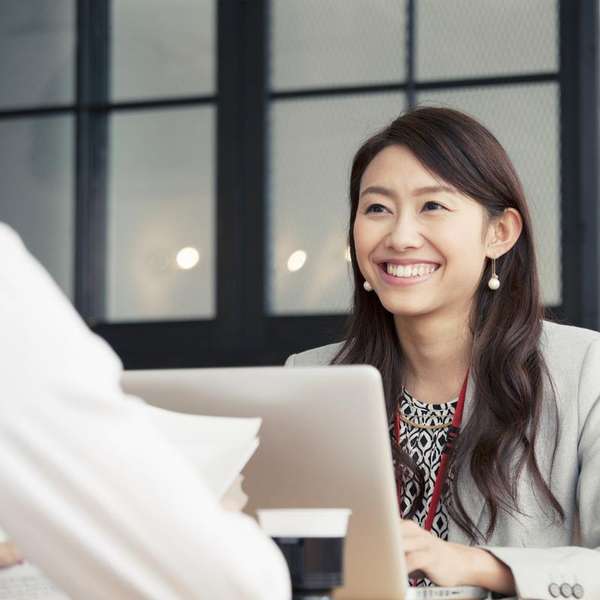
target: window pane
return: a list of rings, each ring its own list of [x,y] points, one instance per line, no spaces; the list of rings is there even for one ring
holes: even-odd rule
[[[72,103],[74,95],[75,45],[75,0],[20,0],[0,2],[0,72],[2,76],[2,84],[0,88],[0,108]]]
[[[0,172],[11,175],[0,179],[0,220],[10,225],[20,234],[28,248],[46,268],[69,297],[73,297],[74,202],[73,197],[73,151],[74,126],[72,118],[64,115],[31,119],[22,119],[10,121],[0,121]]]
[[[533,221],[543,300],[546,305],[559,305],[561,301],[561,243],[560,226],[561,221],[560,202],[560,156],[558,84],[551,83],[466,90],[450,90],[419,95],[419,103],[443,105],[463,110],[483,122],[496,136],[507,151],[513,162],[524,186]]]
[[[163,0],[116,0],[112,5],[112,43],[111,50],[112,96],[116,101],[137,98],[212,94],[215,89],[215,52],[216,36],[215,31],[216,13],[214,0],[179,0],[167,2]]]
[[[404,109],[405,101],[403,94],[386,94],[353,96],[343,98],[277,101],[273,104],[271,115],[271,167],[270,180],[268,300],[270,314],[342,313],[349,309],[351,296],[350,264],[346,261],[349,173],[353,156],[362,142],[377,129],[387,124]]]
[[[398,82],[405,78],[405,28],[406,0],[379,0],[375,3],[368,0],[304,0],[300,2],[287,0],[271,0],[271,36],[272,88],[279,90],[309,87]]]
[[[453,0],[447,3],[436,0],[419,0],[416,4],[416,72],[419,79],[441,79],[512,74],[558,70],[558,27],[557,2],[553,0],[473,0]]]
[[[111,147],[109,165],[107,316],[112,321],[161,319],[210,318],[215,315],[214,249],[214,110],[211,106],[173,110],[132,112],[113,115],[110,121]]]

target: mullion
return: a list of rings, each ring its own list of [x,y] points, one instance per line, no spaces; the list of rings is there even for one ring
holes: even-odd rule
[[[415,67],[416,61],[415,57],[416,47],[416,0],[408,0],[407,7],[407,34],[406,38],[407,46],[406,50],[407,96],[407,103],[409,108],[413,108],[416,104],[415,75]]]
[[[159,108],[174,108],[199,105],[213,105],[217,103],[219,99],[217,95],[205,95],[207,96],[178,97],[159,99],[145,99],[117,102],[95,103],[87,104],[84,108],[91,111],[106,111],[115,112],[131,110],[141,110],[145,109],[149,110]]]
[[[216,207],[216,257],[217,265],[216,274],[217,320],[219,324],[219,338],[225,347],[232,349],[240,345],[240,334],[242,315],[239,299],[243,297],[243,283],[239,275],[243,270],[243,235],[244,225],[240,215],[243,209],[244,182],[242,178],[242,162],[239,145],[242,111],[239,105],[243,98],[241,81],[243,76],[242,49],[243,21],[239,2],[217,2],[217,69],[218,75],[217,88],[217,125],[216,154],[217,158],[216,193],[218,200]]]
[[[597,164],[599,156],[598,144],[597,83],[598,55],[597,28],[598,10],[595,0],[584,0],[580,3],[561,0],[559,5],[560,73],[561,206],[562,296],[565,317],[570,323],[596,329],[600,324],[598,318],[598,244],[597,240],[598,218],[598,195]]]
[[[579,121],[579,142],[581,149],[579,156],[581,219],[579,226],[582,237],[579,249],[582,266],[580,277],[582,303],[580,323],[584,326],[595,329],[600,326],[599,317],[598,237],[599,217],[598,203],[599,185],[597,174],[597,167],[599,158],[598,139],[599,124],[598,113],[598,7],[596,0],[588,0],[579,6],[579,34],[578,39],[580,58],[578,62],[578,73],[580,84],[580,95],[579,110],[576,114]]]
[[[31,108],[14,109],[4,110],[0,110],[0,121],[5,120],[14,120],[22,118],[34,118],[52,115],[66,115],[73,114],[77,109],[77,105],[71,105]]]
[[[415,87],[417,91],[423,91],[447,88],[449,89],[477,87],[494,87],[553,82],[557,81],[559,77],[559,72],[537,72],[535,73],[517,74],[505,76],[476,77],[470,78],[442,80],[431,80],[415,81]]]
[[[331,87],[308,88],[293,90],[273,91],[268,95],[271,100],[297,99],[311,97],[323,97],[344,95],[371,94],[390,92],[406,92],[410,93],[411,89],[415,92],[432,90],[481,87],[494,87],[553,82],[559,81],[559,74],[555,72],[542,72],[518,75],[482,77],[459,79],[415,81],[398,82],[386,84]]]
[[[243,105],[240,116],[242,126],[241,149],[242,180],[244,184],[244,195],[241,217],[244,224],[243,247],[243,267],[241,275],[243,283],[244,302],[241,307],[243,325],[241,334],[245,344],[259,353],[263,352],[267,342],[265,336],[266,293],[265,288],[267,256],[267,215],[268,205],[267,158],[268,154],[269,50],[269,0],[253,0],[253,2],[240,2],[243,19],[243,46],[242,50],[243,68]]]
[[[384,93],[389,92],[410,92],[412,87],[415,91],[461,88],[498,86],[554,82],[559,80],[559,73],[550,72],[508,76],[446,80],[416,81],[412,85],[410,81],[376,85],[365,85],[324,88],[310,88],[295,90],[273,91],[268,94],[269,100],[280,100],[310,97]],[[108,103],[83,103],[62,106],[0,110],[0,120],[60,113],[65,114],[79,109],[98,112],[135,110],[208,104],[213,104],[219,101],[218,95],[172,98]]]
[[[108,137],[106,112],[92,112],[85,107],[92,102],[106,102],[108,98],[108,49],[110,14],[110,0],[79,0],[77,6],[78,49],[77,58],[76,172],[75,293],[75,306],[90,325],[103,318],[106,289],[106,206],[107,202],[106,177],[106,164]]]
[[[578,38],[577,18],[571,2],[561,0],[559,26],[560,76],[560,161],[561,175],[560,179],[561,197],[561,295],[565,318],[572,323],[578,323],[580,314],[581,298],[578,276],[581,266],[578,254],[579,240],[578,222],[579,204],[576,200],[579,196],[578,166],[579,156],[578,132],[573,121],[578,108],[578,79],[577,75],[578,47],[574,41]]]
[[[50,116],[67,115],[85,111],[99,113],[135,111],[136,110],[148,110],[168,108],[176,108],[192,106],[214,105],[219,101],[217,96],[199,98],[168,100],[148,100],[116,104],[100,103],[86,104],[86,103],[64,106],[25,109],[15,109],[0,111],[0,121],[7,121]]]

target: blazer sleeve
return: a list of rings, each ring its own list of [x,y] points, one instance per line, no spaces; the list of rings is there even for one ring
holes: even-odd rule
[[[518,597],[525,600],[552,600],[565,597],[595,599],[600,598],[600,339],[590,344],[582,365],[578,391],[579,427],[578,453],[579,473],[576,495],[580,521],[581,546],[542,548],[483,547],[506,564],[512,571],[515,580]]]
[[[122,365],[106,343],[90,332],[41,266],[26,251],[16,235],[0,223],[0,470],[0,521],[27,558],[54,580],[71,597],[91,600],[160,598],[166,600],[212,598],[226,600],[280,600],[291,598],[289,576],[284,559],[277,548],[248,516],[225,512],[186,459],[140,414],[139,401],[125,396],[119,384]]]

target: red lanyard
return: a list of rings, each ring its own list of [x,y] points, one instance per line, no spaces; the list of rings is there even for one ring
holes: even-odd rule
[[[432,496],[429,505],[425,522],[424,529],[430,532],[439,503],[442,489],[446,475],[448,456],[459,434],[461,425],[469,374],[468,371],[462,386],[452,422],[448,429],[447,438],[445,443],[437,473]],[[395,429],[396,443],[399,443],[400,437],[400,429],[399,406],[395,416]]]

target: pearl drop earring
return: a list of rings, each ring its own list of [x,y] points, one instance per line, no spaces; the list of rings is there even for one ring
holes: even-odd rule
[[[500,285],[500,281],[497,274],[495,269],[495,265],[496,259],[492,257],[492,277],[489,279],[488,284],[489,289],[494,290],[494,291],[499,289]]]
[[[369,282],[365,280],[363,284],[363,289],[364,287],[365,291],[369,292],[373,290],[373,288]]]

